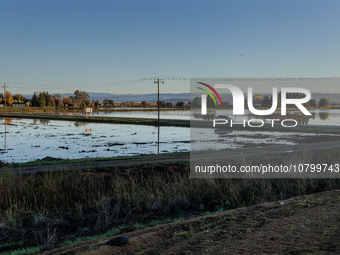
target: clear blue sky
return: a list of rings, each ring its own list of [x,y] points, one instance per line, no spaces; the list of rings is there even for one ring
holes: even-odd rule
[[[340,76],[340,35],[339,31],[340,17],[340,1],[336,0],[321,1],[313,0],[223,1],[187,1],[183,0],[153,1],[116,1],[60,0],[56,1],[40,0],[2,0],[0,11],[0,83],[6,82],[12,93],[33,94],[34,91],[65,92],[73,92],[77,89],[93,92],[106,92],[118,94],[132,93],[136,94],[153,93],[158,92],[152,80],[141,80],[157,76],[167,78],[160,92],[173,93],[189,92],[189,80],[170,80],[166,77],[180,77],[184,78],[199,77],[325,77]],[[328,92],[324,89],[308,88],[312,91]],[[261,92],[261,88],[255,88],[254,92]]]

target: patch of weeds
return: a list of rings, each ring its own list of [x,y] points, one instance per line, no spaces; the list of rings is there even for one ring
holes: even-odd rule
[[[181,230],[180,232],[176,232],[173,234],[173,238],[174,237],[182,235],[187,235],[188,231]]]
[[[158,220],[153,220],[146,224],[147,227],[151,227],[156,226],[162,223],[162,221]]]
[[[329,234],[333,234],[337,229],[338,231],[338,227],[335,226],[330,229],[326,230],[325,231],[324,229],[323,234],[328,235]]]
[[[308,255],[314,255],[323,254],[319,252],[321,251],[315,251],[312,253],[308,253]]]
[[[134,226],[133,227],[137,229],[146,227],[146,225],[142,223],[136,223],[132,225]]]
[[[299,203],[300,206],[305,207],[312,207],[316,206],[320,204],[320,202],[311,201],[307,200],[303,200],[305,201]]]
[[[40,253],[40,249],[37,247],[32,247],[34,248],[29,248],[13,251],[2,253],[2,255],[31,255]]]

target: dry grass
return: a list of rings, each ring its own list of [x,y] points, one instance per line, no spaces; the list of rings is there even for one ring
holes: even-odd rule
[[[340,179],[193,179],[189,179],[189,165],[184,166],[178,171],[168,171],[158,165],[155,169],[130,173],[126,170],[121,173],[114,171],[99,175],[78,170],[56,172],[30,176],[14,175],[8,172],[0,177],[0,243],[14,242],[25,240],[23,246],[38,246],[42,249],[46,249],[66,239],[87,235],[93,235],[114,227],[119,224],[132,225],[137,222],[154,219],[163,219],[167,217],[188,216],[208,211],[227,209],[251,205],[264,201],[271,201],[340,187]],[[309,155],[296,155],[296,160],[304,161],[308,157],[318,159],[322,158],[329,163],[339,161],[339,150],[333,151],[313,152]],[[266,163],[276,164],[288,159],[282,158],[268,159]],[[240,158],[238,163],[243,164],[245,159]]]

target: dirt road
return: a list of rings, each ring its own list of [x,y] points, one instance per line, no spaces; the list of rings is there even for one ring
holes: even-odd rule
[[[338,238],[340,231],[340,218],[339,214],[340,198],[340,190],[333,190],[306,196],[302,196],[276,202],[266,202],[251,207],[226,211],[219,214],[199,217],[174,223],[165,224],[122,234],[128,236],[131,244],[120,246],[102,246],[90,249],[91,245],[108,240],[114,237],[88,241],[60,248],[43,253],[45,255],[64,254],[102,255],[111,254],[156,254],[340,254],[340,245]]]

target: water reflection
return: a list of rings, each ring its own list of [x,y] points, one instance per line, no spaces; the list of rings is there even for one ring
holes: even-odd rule
[[[80,122],[76,121],[75,123],[74,121],[74,126],[78,127],[85,126],[89,124],[89,122]]]
[[[214,133],[218,135],[219,137],[223,137],[228,135],[232,133],[233,131],[233,130],[222,128],[216,128],[214,131]]]
[[[41,124],[44,125],[48,125],[50,122],[50,120],[48,119],[33,119],[32,125],[37,125]]]
[[[251,114],[247,115],[249,120],[252,119],[260,119],[264,120],[269,119],[276,119],[280,121],[287,119],[294,119],[297,123],[298,124],[303,125],[307,125],[310,119],[311,118],[315,119],[315,113],[311,113],[313,114],[310,116],[305,115],[301,113],[292,112],[288,112],[287,115],[284,116],[282,115],[278,112],[274,113],[273,114],[264,116],[260,116]],[[291,121],[291,123],[288,121],[284,122],[287,124],[293,124],[294,126],[295,122],[293,121]]]
[[[39,119],[40,124],[44,125],[48,125],[50,122],[50,120],[46,119]]]
[[[193,116],[197,119],[202,119],[208,121],[212,121],[216,116],[216,111],[210,111],[206,114],[208,115],[203,115],[200,113],[194,113]]]
[[[158,149],[157,152],[159,155],[159,151],[160,139],[160,126],[158,126],[158,136],[157,149]]]
[[[315,112],[311,113],[312,114],[311,116],[307,116],[301,113],[297,112],[288,112],[286,116],[281,115],[280,112],[274,112],[273,114],[269,115],[262,116],[256,115],[250,113],[244,116],[237,116],[239,118],[248,118],[248,120],[255,119],[260,119],[265,121],[267,119],[276,119],[277,121],[278,122],[287,119],[292,119],[296,120],[297,124],[303,125],[307,125],[308,124],[310,119],[315,119]],[[193,115],[196,119],[213,120],[216,116],[217,115],[216,111],[211,111],[206,115],[202,115],[199,113],[194,113]],[[291,120],[291,123],[288,120],[284,123],[288,124],[295,124],[295,122]],[[233,115],[235,122],[237,120],[236,116],[234,116]],[[329,115],[329,112],[326,118],[327,119]],[[319,113],[321,119],[321,117],[321,113]]]
[[[13,118],[5,118],[4,125],[5,126],[4,133],[4,148],[6,151],[7,147],[7,125],[11,125],[12,123]]]
[[[328,112],[319,112],[319,118],[322,120],[327,120],[329,117],[330,113]]]
[[[7,143],[6,145],[7,139],[6,135],[7,131],[7,124],[5,120],[5,136],[4,134],[5,140],[5,150],[7,147]]]

